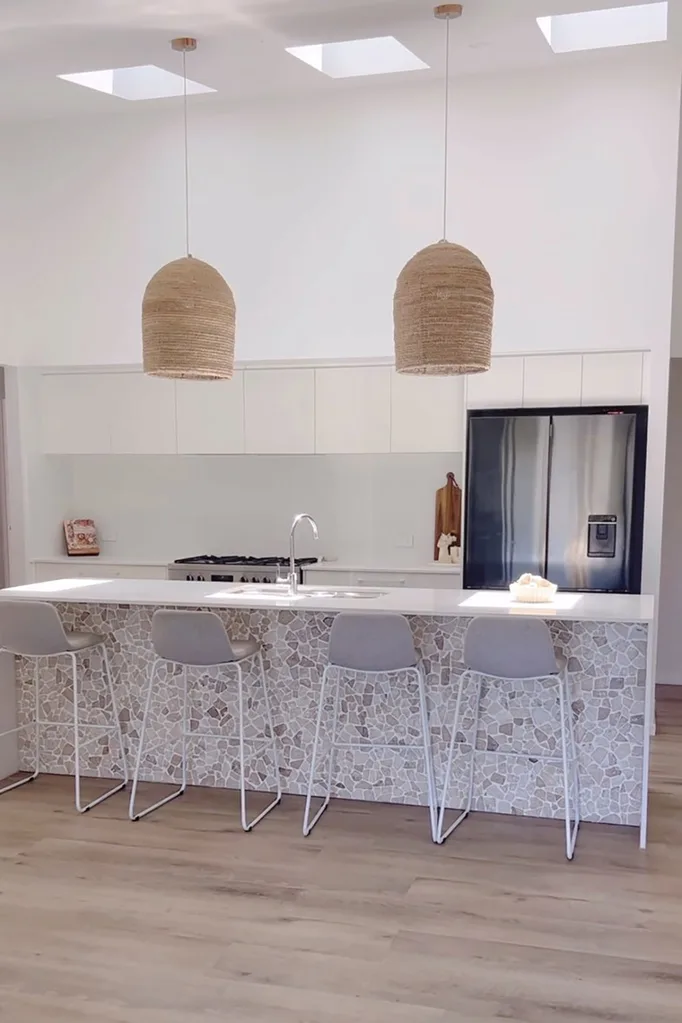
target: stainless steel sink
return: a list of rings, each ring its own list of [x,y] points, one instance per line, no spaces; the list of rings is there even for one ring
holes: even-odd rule
[[[298,590],[293,599],[302,600],[307,598],[320,599],[374,599],[385,595],[389,591],[369,588],[347,589],[328,589],[299,586]],[[221,591],[221,595],[241,595],[256,598],[291,597],[288,584],[273,584],[265,586],[258,586],[252,585],[232,587]]]
[[[221,595],[247,595],[254,598],[279,597],[291,597],[288,583],[283,584],[272,584],[264,586],[251,585],[226,587],[221,591]],[[302,592],[296,596],[303,596]]]

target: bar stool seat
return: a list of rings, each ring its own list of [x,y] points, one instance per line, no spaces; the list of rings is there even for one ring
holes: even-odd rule
[[[65,633],[67,640],[69,650],[77,652],[95,647],[102,643],[102,636],[95,633],[83,632],[74,632]]]
[[[220,617],[213,612],[159,609],[152,617],[152,644],[155,656],[149,675],[147,694],[129,807],[130,820],[137,821],[160,807],[184,794],[187,786],[187,744],[190,739],[206,737],[238,741],[240,761],[240,804],[242,829],[248,832],[280,802],[282,795],[277,740],[274,728],[261,648],[256,639],[234,640],[230,638]],[[182,746],[182,782],[177,790],[142,811],[136,811],[135,804],[144,755],[163,744],[163,740],[148,749],[144,744],[157,668],[163,662],[181,667],[183,692],[182,717],[180,739]],[[264,810],[249,823],[247,816],[245,745],[254,741],[245,737],[245,693],[243,663],[253,659],[259,669],[269,735],[264,737],[255,753],[270,745],[276,780],[276,795]],[[197,667],[226,669],[234,668],[237,673],[239,737],[226,736],[222,733],[190,730],[188,710],[188,669]]]
[[[404,616],[396,614],[341,612],[334,618],[330,633],[328,662],[323,672],[304,813],[303,834],[308,835],[330,804],[337,749],[368,750],[375,744],[368,741],[353,743],[339,743],[337,739],[339,724],[342,686],[349,676],[405,673],[416,680],[423,742],[418,746],[396,743],[382,743],[381,748],[402,751],[420,750],[424,757],[431,837],[436,840],[437,805],[424,677],[408,620]],[[329,676],[333,672],[336,676],[328,753],[329,757],[325,795],[321,806],[311,821],[311,804]]]
[[[260,647],[258,643],[255,639],[248,639],[246,640],[230,640],[231,647],[233,652],[235,661],[242,660],[253,656],[259,652]]]
[[[566,856],[570,861],[574,854],[580,820],[579,760],[575,736],[566,658],[555,651],[549,627],[543,619],[482,616],[472,620],[466,631],[463,656],[465,671],[460,676],[437,827],[436,841],[441,844],[469,815],[473,801],[476,759],[479,753],[476,748],[479,726],[483,679],[487,678],[493,684],[510,680],[556,686],[562,751],[560,757],[534,752],[500,751],[497,755],[519,757],[561,765],[563,778],[565,818]],[[465,683],[471,676],[477,680],[474,722],[471,743],[468,792],[465,807],[453,823],[444,831],[444,818],[460,719],[462,698]]]
[[[0,649],[27,659],[67,656],[71,657],[73,688],[73,722],[50,720],[41,717],[40,706],[39,672],[34,677],[34,720],[0,734],[0,739],[30,728],[35,729],[34,744],[34,772],[28,777],[0,789],[0,795],[36,779],[40,772],[40,733],[42,727],[67,726],[74,728],[75,785],[75,803],[78,811],[84,813],[124,788],[128,780],[127,764],[120,719],[106,650],[106,637],[96,633],[81,631],[66,632],[55,607],[47,602],[3,599],[0,603]],[[80,760],[81,748],[108,732],[114,732],[119,747],[122,781],[99,797],[84,806],[81,800]],[[111,704],[111,724],[96,724],[82,722],[80,718],[78,664],[76,654],[95,649],[101,651],[104,682]],[[81,733],[84,729],[95,732],[91,739],[81,742]]]

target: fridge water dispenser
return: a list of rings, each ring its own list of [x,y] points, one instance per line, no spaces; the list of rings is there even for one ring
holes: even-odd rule
[[[617,520],[617,515],[589,515],[588,520],[588,543],[587,556],[591,558],[614,558],[616,554]]]

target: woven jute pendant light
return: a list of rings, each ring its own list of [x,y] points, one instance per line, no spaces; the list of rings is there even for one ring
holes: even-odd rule
[[[445,120],[445,155],[443,201],[443,239],[419,251],[405,266],[398,277],[394,297],[394,337],[396,370],[408,374],[457,375],[480,373],[490,369],[494,297],[490,276],[480,259],[468,249],[446,240],[448,203],[448,161],[450,20],[462,16],[462,4],[445,4],[434,8],[435,17],[446,20]]]
[[[236,310],[232,291],[218,271],[190,254],[189,239],[189,198],[186,53],[196,49],[196,40],[189,38],[172,40],[171,48],[182,53],[183,67],[186,255],[165,265],[152,277],[144,293],[142,309],[143,367],[145,373],[159,377],[204,380],[229,379],[233,376]]]

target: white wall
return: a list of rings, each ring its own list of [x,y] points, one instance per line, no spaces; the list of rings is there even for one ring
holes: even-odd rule
[[[495,341],[496,351],[649,348],[668,352],[680,77],[668,64],[626,57],[590,67],[457,80],[453,106],[451,237],[473,248],[490,267],[497,295]],[[378,356],[392,353],[392,295],[396,274],[416,249],[440,237],[442,154],[442,99],[439,85],[412,83],[403,87],[311,101],[260,104],[222,113],[193,104],[191,134],[193,253],[214,263],[234,287],[238,306],[237,356],[241,359]],[[163,115],[138,112],[8,129],[3,133],[4,151],[12,156],[0,163],[0,303],[3,310],[0,361],[45,365],[140,362],[140,299],[148,278],[162,263],[183,253],[182,137],[179,106],[171,103]]]
[[[662,552],[658,636],[657,683],[682,684],[682,357],[671,360],[670,377],[662,544]]]
[[[302,531],[298,546],[300,554],[333,557],[347,563],[375,565],[424,565],[433,559],[435,490],[444,484],[449,470],[461,479],[462,454],[387,455],[273,456],[63,456],[42,458],[49,475],[43,481],[50,496],[44,503],[56,522],[48,522],[45,515],[33,534],[30,556],[52,555],[64,551],[59,531],[62,518],[77,515],[96,519],[104,555],[126,559],[168,560],[205,553],[264,555],[287,554],[290,521],[297,512],[306,511],[315,516],[321,532],[318,545]]]

